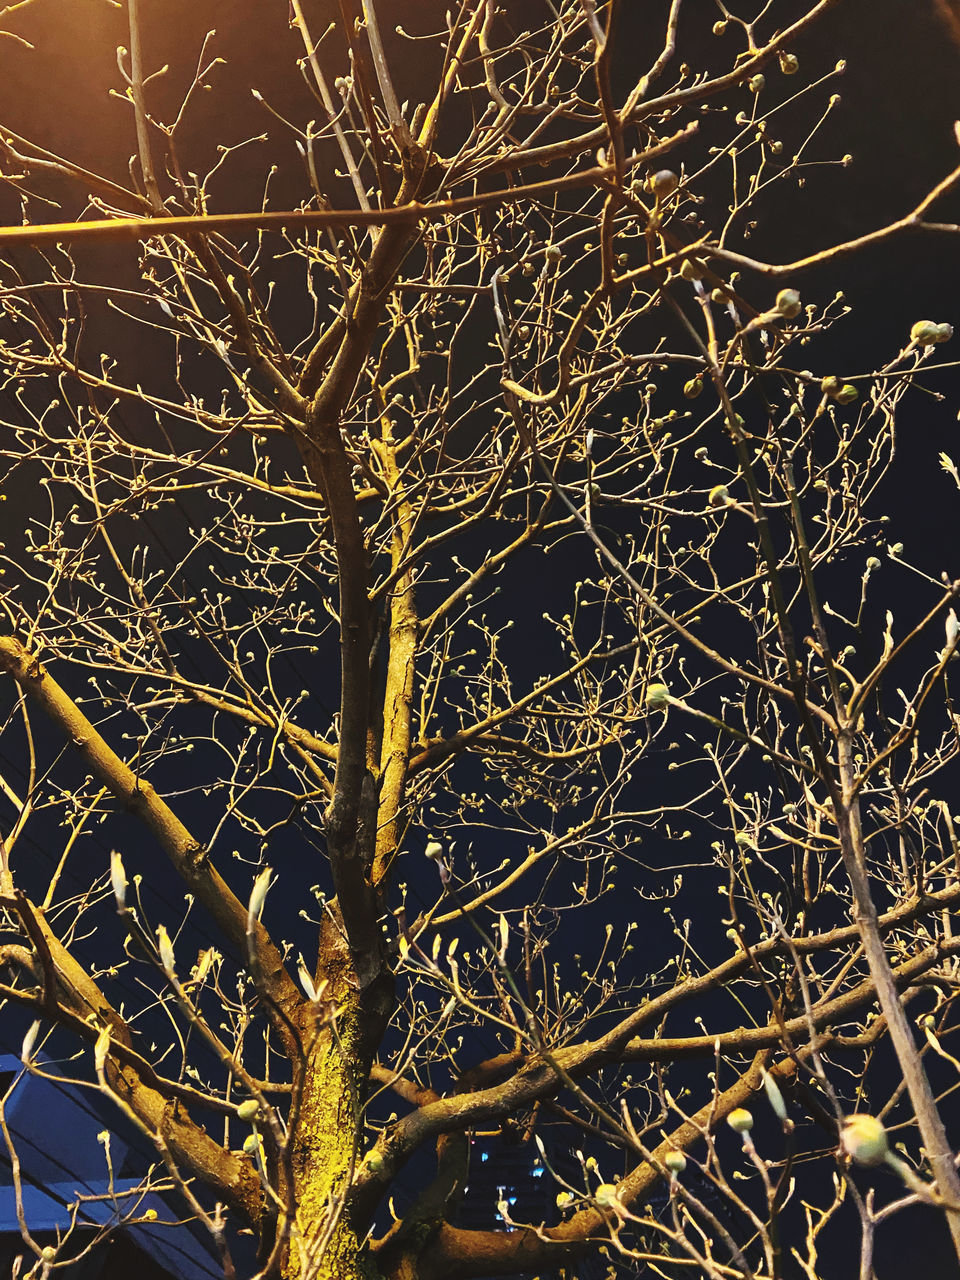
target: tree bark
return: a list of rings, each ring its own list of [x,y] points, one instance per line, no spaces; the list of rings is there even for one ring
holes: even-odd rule
[[[330,904],[322,927],[316,977],[319,999],[329,1002],[334,1014],[318,1036],[306,1025],[302,1032],[306,1051],[302,1069],[302,1084],[293,1119],[290,1168],[298,1219],[292,1227],[283,1270],[284,1280],[376,1280],[380,1273],[362,1245],[367,1226],[356,1224],[344,1204],[356,1161],[362,1156],[363,1106],[373,1058],[390,1001],[371,999],[371,990],[361,990],[336,904]]]
[[[373,1280],[377,1273],[365,1257],[355,1227],[341,1206],[355,1158],[360,1096],[360,1071],[351,1051],[355,1038],[356,1008],[342,1009],[335,1033],[324,1032],[306,1062],[304,1085],[292,1155],[292,1171],[299,1219],[292,1232],[284,1276],[301,1280]]]

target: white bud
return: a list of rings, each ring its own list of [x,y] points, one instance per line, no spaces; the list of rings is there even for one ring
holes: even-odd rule
[[[172,944],[169,935],[165,926],[161,924],[157,928],[158,948],[162,965],[167,975],[171,979],[175,978],[175,958]]]
[[[956,648],[960,635],[960,622],[955,611],[952,607],[947,615],[945,622],[945,635],[946,645],[945,654],[954,658],[957,657]]]
[[[266,866],[256,878],[251,893],[248,905],[247,928],[248,933],[252,933],[257,923],[265,901],[266,895],[270,887],[270,878],[272,874],[272,868]]]
[[[424,851],[426,857],[431,860],[436,861],[442,858],[443,854],[443,847],[437,840],[429,840]]]
[[[301,985],[308,999],[315,1003],[319,998],[313,980],[301,954],[298,958],[298,974]]]
[[[21,1059],[24,1064],[29,1064],[32,1060],[33,1051],[41,1026],[40,1021],[34,1021],[28,1029],[23,1039],[21,1050]]]
[[[110,868],[111,882],[118,909],[122,913],[126,908],[126,894],[128,883],[120,853],[114,849],[110,856]]]
[[[787,1118],[787,1111],[785,1101],[774,1077],[764,1070],[762,1074],[763,1083],[768,1101],[777,1118],[784,1122]]]

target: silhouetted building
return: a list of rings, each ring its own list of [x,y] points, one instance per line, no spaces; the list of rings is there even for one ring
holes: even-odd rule
[[[546,1148],[546,1161],[534,1143],[498,1134],[475,1136],[471,1139],[468,1178],[455,1220],[459,1227],[477,1230],[503,1230],[505,1219],[501,1206],[506,1210],[506,1220],[519,1225],[554,1225],[561,1219],[555,1197],[565,1188],[552,1174],[578,1189],[583,1188],[583,1167],[571,1151],[563,1148]],[[603,1280],[610,1262],[597,1256],[580,1260],[562,1271],[538,1269],[537,1274],[542,1280],[563,1275],[568,1280]]]
[[[179,1222],[172,1196],[141,1190],[145,1173],[159,1159],[119,1137],[98,1092],[29,1074],[16,1056],[0,1053],[0,1095],[5,1099],[4,1116],[19,1163],[23,1212],[32,1237],[39,1247],[54,1245],[76,1224],[62,1258],[72,1256],[106,1224],[119,1224],[109,1239],[69,1267],[70,1280],[196,1280],[222,1280],[223,1269],[196,1228]],[[6,1143],[0,1142],[0,1276],[11,1276],[16,1258],[23,1255],[22,1271],[30,1270],[37,1257],[21,1237],[12,1164]],[[59,1074],[54,1064],[39,1063],[51,1077]],[[153,1179],[162,1183],[165,1172],[160,1164]],[[138,1222],[123,1223],[131,1214]]]

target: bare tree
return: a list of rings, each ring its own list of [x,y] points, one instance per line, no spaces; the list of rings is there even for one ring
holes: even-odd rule
[[[254,88],[259,137],[225,136],[205,172],[191,123],[208,88],[248,119],[250,94],[207,36],[182,95],[158,76],[135,0],[126,0],[117,69],[136,153],[124,184],[3,128],[0,156],[25,224],[0,230],[5,487],[16,514],[4,548],[2,995],[10,1025],[21,1011],[25,1070],[96,1090],[156,1147],[150,1178],[210,1230],[226,1275],[414,1279],[609,1269],[675,1276],[818,1277],[826,1224],[852,1222],[869,1280],[878,1226],[918,1204],[960,1244],[960,1182],[938,1107],[960,1066],[948,1049],[957,984],[960,855],[948,795],[959,743],[947,675],[960,633],[952,605],[960,580],[916,568],[902,618],[875,584],[911,568],[876,495],[896,464],[896,410],[953,333],[947,321],[921,321],[867,373],[805,368],[847,306],[801,297],[803,271],[910,228],[957,233],[929,211],[960,179],[958,168],[899,222],[793,262],[752,256],[747,240],[775,192],[836,158],[822,135],[843,63],[810,74],[792,48],[838,1],[704,6],[661,5],[638,68],[631,6],[567,0],[425,6],[399,33],[375,0],[341,0],[333,23],[291,0],[297,66],[280,66],[286,33],[262,20],[268,66],[303,76],[296,112]],[[494,1142],[513,1142],[546,1197],[524,1218],[504,1182],[485,1226],[466,1220]],[[79,1229],[43,1246],[23,1215],[24,1273],[48,1276],[91,1246]],[[248,141],[264,158],[259,196],[220,213],[221,177],[240,164],[249,191]],[[257,1238],[254,1270],[236,1264],[237,1229]],[[144,1218],[132,1196],[97,1237]],[[19,1195],[16,1134],[2,1126]]]

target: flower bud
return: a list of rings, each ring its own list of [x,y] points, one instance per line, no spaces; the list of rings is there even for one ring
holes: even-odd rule
[[[853,402],[858,399],[859,393],[856,387],[852,384],[847,383],[843,385],[834,397],[839,404],[848,404]]]
[[[559,246],[555,245],[550,245],[546,250],[546,254],[545,254],[547,261],[555,263],[560,261],[562,258],[562,252]]]
[[[686,1158],[683,1152],[676,1150],[671,1150],[666,1153],[663,1160],[664,1165],[673,1176],[681,1174],[685,1169],[687,1164]]]
[[[319,997],[311,975],[301,954],[298,958],[297,970],[301,985],[308,999],[315,1003]]]
[[[669,694],[669,688],[663,683],[652,683],[647,687],[645,699],[646,706],[651,709],[658,709],[667,705]]]
[[[173,947],[166,927],[162,924],[157,928],[158,948],[162,965],[167,975],[171,979],[175,977],[175,959]]]
[[[953,335],[953,326],[948,323],[941,323],[936,326],[937,335],[934,339],[935,343],[942,343],[950,340]]]
[[[825,395],[834,396],[840,391],[842,384],[839,378],[834,375],[828,375],[821,380],[820,389]]]
[[[648,180],[649,189],[658,197],[664,197],[676,190],[679,185],[679,179],[676,173],[668,169],[655,172]]]
[[[573,1203],[574,1197],[572,1193],[568,1191],[562,1191],[556,1195],[556,1203],[558,1208],[563,1209]]]
[[[594,1199],[598,1205],[610,1207],[619,1204],[617,1188],[614,1184],[602,1183],[596,1189],[594,1193]]]
[[[713,487],[709,492],[707,497],[708,505],[712,507],[718,507],[726,505],[729,501],[729,495],[726,485],[720,484]]]
[[[883,1163],[889,1150],[887,1135],[882,1122],[873,1116],[861,1113],[845,1118],[841,1132],[841,1150],[857,1163],[869,1166]]]
[[[761,73],[757,73],[748,80],[748,87],[751,93],[758,94],[765,86],[765,76]]]
[[[948,613],[945,620],[945,647],[944,655],[953,660],[957,657],[957,646],[960,639],[960,624],[955,609],[951,608]]]
[[[750,1111],[744,1108],[736,1108],[731,1111],[727,1117],[727,1123],[734,1131],[740,1134],[747,1134],[753,1126],[753,1117]]]
[[[41,1026],[40,1021],[34,1021],[28,1029],[23,1039],[21,1050],[21,1060],[25,1065],[32,1061],[33,1052]]]
[[[436,861],[441,860],[443,853],[443,847],[437,840],[432,840],[428,842],[424,851],[425,857],[431,860]]]
[[[145,1221],[150,1222],[155,1222],[158,1218],[157,1210],[152,1208],[148,1208],[143,1215]]]
[[[697,398],[703,392],[703,383],[702,378],[698,375],[684,384],[683,391],[684,396],[689,399]]]
[[[704,269],[703,264],[699,262],[694,258],[687,258],[683,262],[680,268],[680,275],[685,281],[692,282],[701,279],[704,273]]]
[[[251,932],[259,919],[270,884],[270,878],[273,870],[269,867],[265,867],[256,878],[249,899],[247,921],[247,931]]]
[[[866,562],[866,568],[871,571],[875,571],[881,568],[881,560],[875,556],[870,556]]]
[[[261,1146],[261,1140],[259,1135],[255,1132],[248,1135],[244,1141],[243,1146],[243,1152],[248,1155],[254,1155],[259,1153]]]
[[[792,319],[799,315],[801,308],[800,294],[794,289],[788,288],[778,292],[775,304],[776,311],[785,318]]]
[[[111,882],[118,909],[122,913],[126,907],[126,895],[128,883],[120,852],[113,850],[110,856],[110,868]]]
[[[238,1106],[237,1110],[237,1114],[240,1119],[248,1122],[256,1119],[260,1112],[260,1104],[254,1099],[247,1099]]]
[[[939,341],[939,326],[931,321],[919,321],[914,323],[910,331],[911,341],[920,346],[929,346]]]
[[[793,75],[799,70],[799,62],[797,58],[794,54],[787,52],[781,52],[779,56],[779,63],[781,72],[785,75]]]
[[[777,1118],[782,1122],[788,1119],[786,1104],[775,1078],[764,1070],[762,1077],[764,1087],[768,1101]]]

